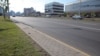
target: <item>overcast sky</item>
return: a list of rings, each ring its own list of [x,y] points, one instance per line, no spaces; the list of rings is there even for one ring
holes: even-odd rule
[[[23,8],[28,8],[32,7],[37,11],[44,12],[44,5],[51,2],[59,2],[64,4],[64,5],[78,1],[76,0],[9,0],[10,2],[10,10],[12,10],[16,12],[21,11],[19,12],[23,12]]]

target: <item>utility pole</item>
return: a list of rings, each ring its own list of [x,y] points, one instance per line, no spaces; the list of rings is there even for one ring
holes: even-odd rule
[[[10,20],[9,8],[9,0],[5,0],[7,1],[7,7],[8,13],[8,17]]]
[[[83,1],[79,0],[79,15],[81,15],[81,2]]]

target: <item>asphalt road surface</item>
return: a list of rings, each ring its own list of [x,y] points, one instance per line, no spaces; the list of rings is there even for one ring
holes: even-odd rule
[[[89,22],[85,22],[78,20],[70,20],[60,19],[48,18],[32,17],[13,17],[12,19],[25,23],[29,25],[30,25],[36,29],[45,33],[55,38],[56,39],[61,41],[74,47],[78,49],[91,55],[92,56],[100,56],[100,23]]]

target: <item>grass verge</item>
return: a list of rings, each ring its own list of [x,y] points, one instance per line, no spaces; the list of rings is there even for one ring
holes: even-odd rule
[[[2,18],[4,17],[0,17],[0,56],[42,56],[41,53],[37,52],[37,49],[36,49],[31,41],[31,39],[22,31],[12,22],[10,21],[6,21]]]

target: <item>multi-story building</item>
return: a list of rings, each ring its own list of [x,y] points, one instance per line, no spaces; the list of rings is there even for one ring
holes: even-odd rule
[[[55,16],[60,16],[64,14],[64,4],[63,4],[56,2],[52,2],[45,5],[45,13],[46,15]]]
[[[32,8],[24,8],[24,16],[32,16],[33,14],[34,12],[35,14],[35,10],[31,7]]]
[[[100,17],[100,0],[80,0],[80,1],[76,3],[68,4],[65,6],[65,10],[68,15],[72,16],[74,14],[78,14],[79,12],[82,16],[87,17]]]
[[[10,16],[15,16],[15,12],[12,10],[9,12]]]
[[[22,13],[20,12],[16,12],[15,15],[18,16],[22,16]]]

